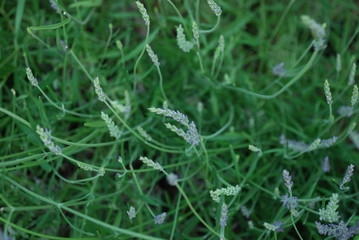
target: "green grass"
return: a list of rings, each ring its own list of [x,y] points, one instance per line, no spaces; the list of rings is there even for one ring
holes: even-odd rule
[[[297,239],[324,239],[314,224],[319,221],[319,209],[324,208],[333,193],[339,193],[339,217],[350,227],[358,222],[359,187],[357,169],[344,191],[338,187],[349,164],[358,167],[356,141],[349,135],[358,119],[358,109],[356,104],[350,117],[339,116],[338,109],[342,106],[350,106],[353,88],[348,82],[353,63],[357,63],[359,23],[359,7],[354,0],[310,1],[274,1],[256,0],[216,1],[222,10],[222,16],[216,17],[205,0],[143,0],[151,23],[146,27],[134,0],[117,1],[59,1],[59,6],[68,14],[57,14],[48,1],[33,0],[3,1],[0,6],[0,230],[11,239]],[[192,146],[167,128],[164,123],[186,128],[167,117],[157,115],[147,109],[167,107],[185,114],[197,127],[200,137],[200,144]],[[309,152],[297,152],[280,143],[281,136],[311,145],[314,140],[338,137],[336,143],[328,148],[319,148]],[[303,14],[326,26],[326,49],[314,51],[312,32],[300,21]],[[182,24],[187,41],[192,41],[192,21],[197,21],[200,32],[199,42],[187,54],[178,47],[175,28]],[[288,192],[282,177],[283,169],[289,170],[293,180],[292,195],[298,197],[298,215],[283,207],[280,198]],[[53,141],[63,149],[60,155],[55,155],[44,145],[36,131],[37,125],[52,131]],[[211,199],[210,191],[237,185],[242,189],[234,197],[221,195],[219,203]],[[108,114],[122,133],[119,139],[112,138],[100,112]],[[162,165],[165,171],[154,170],[139,160],[142,155]],[[323,88],[325,79],[329,81],[333,102],[331,109],[327,103]],[[106,98],[104,102],[98,100],[93,83],[97,76]],[[228,204],[228,226],[220,227],[222,203]],[[26,77],[25,67],[30,67],[40,85],[32,86]],[[285,75],[281,77],[274,76],[271,68],[284,61]],[[157,55],[160,65],[155,67],[145,49],[147,43]],[[273,232],[264,227],[264,223],[274,224],[281,221],[284,232]],[[322,159],[329,156],[331,170],[325,174],[321,167]],[[171,186],[165,178],[170,173],[178,174],[178,183]],[[154,224],[154,216],[165,212],[167,216],[163,224]],[[221,34],[225,42],[224,52],[216,52]],[[137,216],[130,221],[127,212],[131,206],[136,208]],[[341,56],[342,69],[336,70],[337,53]],[[259,153],[248,150],[250,144],[262,149]],[[240,209],[244,206],[251,212],[247,218]],[[150,137],[141,133],[142,128]]]

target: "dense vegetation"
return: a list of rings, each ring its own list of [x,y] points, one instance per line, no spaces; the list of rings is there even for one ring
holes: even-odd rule
[[[147,0],[137,1],[65,0],[27,0],[8,1],[0,2],[0,229],[0,239],[296,239],[352,239],[359,231],[359,190],[357,169],[359,140],[356,124],[358,119],[358,95],[356,67],[358,50],[359,6],[355,0],[310,1],[220,0]]]

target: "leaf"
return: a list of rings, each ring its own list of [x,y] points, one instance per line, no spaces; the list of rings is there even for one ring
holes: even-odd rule
[[[81,1],[70,4],[69,8],[82,7],[96,7],[101,5],[102,4],[102,0],[88,0],[86,1]]]
[[[66,19],[58,23],[53,24],[49,25],[35,26],[29,27],[31,31],[32,30],[35,31],[50,30],[56,29],[61,27],[69,23],[71,20],[70,18],[66,18]]]

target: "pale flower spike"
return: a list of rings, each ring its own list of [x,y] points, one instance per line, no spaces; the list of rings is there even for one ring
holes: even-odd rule
[[[146,26],[149,26],[150,25],[150,21],[149,16],[147,13],[147,11],[143,4],[141,2],[137,1],[136,0],[136,4],[139,10],[142,15],[142,17],[144,21]]]
[[[32,85],[36,87],[38,86],[38,81],[34,76],[31,69],[28,67],[27,66],[26,71],[27,77],[31,84]]]
[[[220,55],[221,54],[224,52],[225,43],[223,35],[221,35],[218,42],[218,45],[215,52],[214,58],[217,59]]]
[[[221,15],[222,11],[218,4],[215,2],[213,1],[215,0],[207,0],[209,6],[214,14],[218,17]]]
[[[325,44],[326,40],[325,39],[326,35],[325,30],[325,24],[321,25],[316,22],[316,21],[312,19],[308,16],[301,16],[301,19],[304,25],[305,25],[310,29],[315,40],[314,41],[314,46],[316,50],[320,50],[325,48]]]
[[[146,158],[148,157],[143,157],[141,156],[139,160],[146,164],[147,166],[152,167],[152,168],[157,170],[164,171],[164,168],[158,163],[153,161],[153,160]]]
[[[129,217],[130,221],[132,221],[132,219],[136,217],[137,213],[136,214],[136,210],[132,205],[129,210],[128,212],[127,210],[127,213]]]
[[[192,27],[193,37],[196,41],[198,44],[199,38],[199,31],[197,23],[194,21],[192,23]]]
[[[99,79],[100,78],[96,77],[93,82],[95,89],[96,95],[97,93],[98,98],[101,102],[105,102],[106,100],[105,94],[104,94],[102,89],[100,85]]]
[[[183,114],[178,111],[176,111],[169,109],[153,108],[149,108],[150,111],[155,113],[159,115],[163,115],[169,117],[187,127],[188,129],[186,133],[183,129],[182,129],[175,126],[169,123],[165,123],[165,126],[172,131],[183,138],[184,140],[192,145],[198,145],[200,141],[200,138],[195,124],[193,121],[190,123],[187,116]]]
[[[343,190],[347,189],[348,187],[343,186],[345,185],[345,184],[350,182],[354,171],[354,165],[352,164],[350,164],[347,169],[344,177],[340,184],[340,189]]]
[[[110,134],[110,136],[114,137],[114,138],[118,139],[120,138],[122,134],[118,127],[119,126],[116,126],[112,119],[106,114],[103,112],[101,112],[101,117],[105,122],[109,130]]]
[[[156,54],[154,53],[150,45],[147,44],[146,46],[146,50],[151,60],[154,64],[154,65],[158,67],[160,64],[158,60],[158,58]]]
[[[330,105],[333,103],[331,92],[330,87],[328,80],[325,80],[324,87],[325,97],[326,95],[326,100],[329,106]]]
[[[228,207],[224,202],[221,208],[220,222],[220,226],[223,227],[225,227],[227,225],[228,215]]]
[[[357,68],[356,63],[353,63],[350,73],[349,78],[348,84],[351,85],[353,85],[355,82],[356,68]]]
[[[189,52],[193,47],[193,43],[189,41],[187,41],[184,33],[184,29],[183,29],[182,25],[179,25],[176,29],[177,33],[176,37],[177,39],[177,43],[179,47],[179,48],[185,52]]]
[[[174,186],[177,184],[178,180],[178,175],[177,175],[173,173],[169,173],[166,177],[167,181],[169,185]]]
[[[211,190],[210,193],[211,198],[212,196],[213,201],[217,202],[218,204],[220,201],[220,197],[221,195],[230,196],[234,196],[238,194],[241,189],[242,188],[238,185],[234,186],[230,186],[226,188],[216,189],[215,191]]]
[[[54,0],[49,0],[50,3],[52,8],[56,11],[57,14],[61,14],[61,10],[56,1]]]
[[[353,108],[358,101],[359,93],[357,85],[354,85],[352,96],[351,101],[352,106]]]
[[[156,216],[154,216],[154,220],[155,224],[163,224],[166,217],[166,212],[164,212]]]
[[[52,141],[51,130],[41,128],[38,124],[35,131],[39,134],[40,138],[44,144],[50,151],[55,153],[57,155],[61,155],[62,153],[62,152],[61,148]]]
[[[331,223],[338,222],[340,217],[338,212],[337,211],[338,207],[339,208],[338,202],[339,204],[338,194],[334,193],[333,193],[328,204],[327,203],[326,208],[319,209],[320,220],[323,220]]]
[[[248,148],[250,151],[254,152],[261,153],[261,149],[253,145],[249,145]]]

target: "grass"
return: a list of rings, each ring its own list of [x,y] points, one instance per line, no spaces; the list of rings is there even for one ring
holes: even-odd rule
[[[348,83],[353,64],[357,62],[359,25],[358,18],[359,8],[355,1],[267,1],[261,0],[215,1],[222,9],[222,16],[216,16],[205,1],[143,0],[151,24],[146,25],[134,1],[58,1],[62,14],[57,14],[48,1],[0,1],[0,182],[0,238],[21,239],[298,239],[323,239],[315,223],[330,224],[320,218],[319,209],[325,208],[333,193],[338,193],[339,207],[337,211],[348,228],[358,223],[358,195],[357,153],[359,140],[355,138],[359,110],[355,104],[349,117],[337,113],[341,106],[351,106],[353,85]],[[188,143],[189,126],[149,111],[150,107],[178,110],[197,126],[200,141],[198,145]],[[301,15],[307,15],[320,24],[325,23],[326,49],[314,50],[312,33],[301,21]],[[176,29],[181,23],[187,41],[192,41],[192,26],[194,20],[199,27],[199,40],[193,41],[189,52],[181,51],[176,39]],[[51,130],[52,142],[62,148],[58,156],[46,147],[35,130],[37,126]],[[119,138],[112,137],[105,122],[101,117],[101,112],[106,113],[122,133]],[[298,207],[289,211],[280,200],[287,192],[289,197],[297,197]],[[340,184],[350,163],[354,165],[354,174],[342,190]],[[328,107],[323,85],[327,78],[334,103]],[[25,67],[30,67],[39,86],[32,86],[26,77]],[[290,173],[293,183],[291,188],[286,187],[282,174],[284,168]],[[93,84],[97,76],[105,98],[99,100]],[[154,65],[146,51],[147,43],[158,57],[159,64]],[[284,62],[284,75],[274,76],[272,68]],[[329,172],[322,171],[322,160],[328,155],[331,168]],[[163,224],[155,224],[154,217],[166,212]],[[127,213],[132,205],[136,209],[137,217],[130,219]],[[307,151],[316,139],[322,139],[322,145]],[[220,190],[219,201],[213,201],[210,192]],[[174,172],[179,179],[171,183],[165,177]],[[275,222],[282,222],[283,232],[277,232]],[[232,186],[240,188],[239,192],[224,192]],[[140,156],[152,159],[154,163],[140,161]],[[228,221],[222,207],[224,203],[228,206]],[[292,146],[304,146],[306,150],[295,151]],[[221,35],[224,40],[224,48],[218,48]],[[164,168],[156,171],[153,167],[156,162]],[[337,137],[333,144],[323,141]],[[341,69],[337,63],[338,53],[341,61]]]

